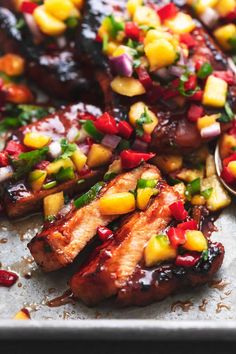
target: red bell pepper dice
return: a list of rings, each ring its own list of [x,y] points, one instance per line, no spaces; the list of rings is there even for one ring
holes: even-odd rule
[[[117,134],[118,132],[118,130],[115,119],[108,113],[106,111],[104,114],[97,119],[94,123],[95,127],[100,131],[103,133],[108,134]]]
[[[174,248],[176,248],[181,245],[182,245],[186,242],[185,231],[183,229],[179,228],[176,228],[172,227],[168,230],[167,234],[169,238],[169,240],[171,244]]]
[[[99,43],[102,43],[103,41],[102,37],[98,34],[97,34],[95,38],[95,41]]]
[[[139,80],[146,90],[151,89],[153,85],[152,79],[151,78],[149,74],[145,68],[141,66],[139,66],[136,70]]]
[[[191,104],[190,108],[189,108],[187,116],[188,120],[192,122],[196,122],[199,118],[203,116],[204,112],[204,108],[201,106],[199,106],[195,104]]]
[[[134,168],[138,166],[143,162],[147,161],[155,156],[155,154],[153,153],[143,153],[132,150],[123,150],[120,155],[122,163],[122,165],[124,169],[129,169]]]
[[[152,138],[151,139],[151,134],[145,133],[140,137],[140,140],[144,141],[142,142],[150,143]]]
[[[157,12],[162,22],[167,19],[173,18],[176,15],[178,11],[177,7],[172,3],[171,3],[164,6],[157,10]]]
[[[175,202],[169,206],[171,212],[173,217],[177,220],[179,221],[183,221],[187,218],[188,214],[184,207],[184,205],[182,201],[177,201],[179,202]]]
[[[15,284],[18,279],[18,275],[15,273],[8,271],[4,270],[0,270],[0,286],[9,287],[10,287]]]
[[[226,15],[225,19],[229,21],[233,21],[236,20],[236,9],[232,11]]]
[[[178,255],[175,261],[175,263],[177,266],[186,267],[192,267],[196,265],[199,261],[201,259],[201,255],[198,253],[193,252],[191,253],[187,253],[183,255]]]
[[[195,68],[197,72],[200,68],[201,68],[203,64],[207,62],[207,59],[205,59],[201,57],[195,60]]]
[[[129,139],[133,132],[133,129],[128,122],[124,121],[120,121],[118,124],[118,134],[124,138],[127,139]]]
[[[187,82],[185,82],[184,86],[185,90],[194,90],[196,88],[197,82],[197,77],[194,73],[193,75],[190,75]]]
[[[189,98],[190,100],[195,101],[202,101],[203,95],[203,90],[200,90],[196,92],[190,97]]]
[[[34,3],[35,2],[23,1],[21,5],[20,10],[21,12],[29,14],[33,14],[33,13],[36,8],[37,6],[38,8],[38,4]]]
[[[213,75],[216,77],[221,79],[225,81],[230,85],[233,85],[235,82],[235,76],[233,72],[229,70],[227,71],[215,71],[214,70]]]
[[[5,167],[9,165],[9,160],[6,152],[0,152],[0,167]]]
[[[221,178],[228,184],[234,184],[236,181],[236,180],[232,174],[230,172],[227,167],[224,167],[221,173]]]
[[[193,48],[196,44],[196,42],[194,38],[191,34],[187,33],[183,33],[185,34],[181,34],[180,37],[180,42],[186,44],[188,48]]]
[[[136,23],[132,22],[127,22],[125,26],[125,34],[127,37],[133,39],[131,40],[139,41],[140,35],[140,30]]]
[[[19,155],[25,151],[25,147],[19,142],[12,140],[8,142],[6,148],[5,147],[5,152],[12,156],[13,158],[17,158]]]
[[[108,240],[109,238],[113,237],[113,232],[109,228],[102,226],[101,226],[97,228],[97,232],[99,237],[103,242]]]
[[[223,166],[228,166],[228,164],[232,161],[236,161],[236,153],[234,153],[228,157],[224,159],[223,160]]]
[[[192,219],[192,220],[187,221],[179,224],[178,223],[177,228],[179,228],[183,230],[197,230],[198,228],[197,222],[196,221]]]

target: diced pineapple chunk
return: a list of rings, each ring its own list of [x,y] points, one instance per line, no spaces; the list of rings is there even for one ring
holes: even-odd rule
[[[210,196],[206,201],[208,209],[211,211],[216,211],[223,208],[227,207],[231,202],[231,199],[227,192],[221,184],[216,175],[213,175],[213,176],[203,179],[201,185],[201,191],[203,191],[210,188],[213,188],[212,192]]]
[[[168,237],[165,235],[160,235],[156,236],[153,236],[149,241],[144,251],[144,253],[145,263],[147,267],[151,267],[155,265],[160,262],[169,260],[174,259],[176,258],[177,254],[177,250],[171,246]]]
[[[107,174],[113,173],[118,174],[122,172],[122,165],[121,158],[117,158],[119,159],[115,159],[112,163],[112,165],[111,163],[107,172]]]
[[[45,9],[46,11],[57,19],[63,21],[67,19],[70,16],[72,11],[73,11],[74,7],[73,3],[69,0],[62,0],[64,1],[58,0],[45,0],[44,3]]]
[[[216,107],[224,107],[226,102],[228,88],[228,84],[223,80],[212,75],[210,75],[207,80],[204,90],[203,99],[203,104],[206,105]]]
[[[119,45],[116,49],[113,54],[113,57],[117,57],[120,56],[124,54],[130,55],[131,52],[130,47],[123,45]]]
[[[47,12],[44,5],[41,5],[36,8],[33,13],[33,16],[37,24],[42,32],[47,35],[54,36],[58,36],[65,32],[66,28],[66,24],[62,21],[58,20],[58,19]]]
[[[208,245],[207,240],[201,231],[193,230],[188,230],[185,232],[186,240],[186,241],[184,245],[182,246],[186,249],[192,251],[203,252],[203,251],[208,249]]]
[[[218,0],[194,0],[193,2],[192,0],[192,5],[195,11],[199,14],[203,13],[207,8],[211,7],[211,8],[215,6],[217,4]]]
[[[213,155],[209,154],[206,160],[206,177],[210,177],[216,174],[216,168],[215,164],[214,157]]]
[[[224,17],[231,12],[233,12],[236,7],[236,3],[235,0],[218,0],[217,4],[216,4],[215,8],[220,15],[220,16]]]
[[[235,179],[236,177],[236,161],[231,161],[228,165],[228,169],[231,174],[232,174]]]
[[[49,217],[56,216],[60,210],[61,210],[64,205],[64,196],[63,192],[59,192],[48,196],[44,198],[44,214],[45,218]]]
[[[220,142],[220,155],[222,159],[226,158],[227,157],[231,154],[232,154],[233,148],[236,148],[236,137],[232,135],[226,134],[224,134],[221,139]]]
[[[124,77],[116,76],[111,83],[111,87],[113,91],[121,95],[127,96],[129,97],[133,97],[135,96],[144,94],[146,92],[144,87],[140,82],[140,81],[131,77]]]
[[[219,115],[218,114],[214,114],[212,115],[207,115],[202,117],[197,120],[197,126],[199,130],[200,130],[207,127],[212,125],[212,124],[216,123],[217,118],[219,118]]]
[[[153,71],[170,65],[174,63],[177,57],[177,54],[175,49],[172,43],[169,41],[165,39],[159,39],[152,42],[150,43],[144,47],[144,50],[150,65],[150,70]]]
[[[13,319],[16,320],[30,320],[30,316],[29,312],[25,309],[23,309],[18,312],[16,314]]]
[[[146,209],[153,194],[153,188],[144,188],[142,189],[138,189],[137,192],[137,206],[140,210],[144,210]]]
[[[131,17],[132,16],[133,16],[137,8],[142,5],[143,1],[144,0],[128,0],[127,5],[126,3],[127,10]]]
[[[153,163],[164,172],[166,173],[170,173],[175,171],[181,169],[183,164],[183,157],[180,155],[158,155],[154,158]]]
[[[133,18],[133,21],[139,25],[144,25],[154,27],[156,27],[160,26],[160,19],[156,11],[150,7],[146,6],[138,6],[135,11]]]
[[[87,161],[87,156],[81,152],[78,148],[72,155],[71,158],[78,172],[80,172],[83,168],[85,165]]]
[[[74,165],[71,159],[69,158],[65,158],[67,159],[60,159],[49,164],[46,168],[48,174],[51,175],[51,174],[55,174],[62,168],[67,169],[65,168],[72,167],[74,170]]]
[[[160,39],[172,40],[173,36],[168,32],[164,31],[160,28],[161,29],[152,29],[148,31],[145,38],[144,43],[145,46],[148,45],[148,44]]]
[[[118,47],[118,44],[116,42],[110,41],[109,42],[107,45],[107,48],[104,50],[107,55],[110,56],[114,56],[114,54],[116,51]]]
[[[141,102],[137,102],[130,107],[129,116],[129,120],[131,124],[131,125],[135,126],[137,125],[137,121],[141,116],[142,114],[146,113],[150,118],[152,121],[152,122],[144,124],[143,125],[143,129],[145,133],[150,134],[154,131],[155,128],[158,124],[158,119],[156,115],[151,111],[145,103]]]
[[[203,170],[194,169],[190,169],[184,168],[176,175],[177,178],[189,183],[193,181],[198,178],[202,178],[204,173]]]
[[[195,27],[195,23],[192,17],[189,15],[182,12],[178,12],[176,16],[172,19],[166,20],[164,24],[173,32],[179,34],[188,33],[192,31]]]
[[[29,132],[24,136],[24,140],[23,142],[25,146],[35,149],[39,149],[49,144],[51,138],[45,135],[43,135],[39,133],[33,132]]]
[[[228,24],[218,28],[214,31],[214,35],[216,39],[223,48],[227,50],[231,50],[232,49],[232,45],[230,44],[230,40],[236,37],[236,25],[234,24]]]
[[[39,191],[41,190],[46,178],[47,174],[48,173],[44,170],[40,170],[38,169],[31,172],[30,171],[29,178],[29,182],[31,189],[35,192]]]
[[[98,144],[93,144],[89,152],[88,156],[87,163],[90,168],[94,168],[108,164],[112,156],[112,151],[108,148],[102,145]]]
[[[128,192],[124,192],[120,193],[116,193],[108,195],[106,195],[100,198],[99,203],[99,207],[101,214],[106,215],[119,215],[126,214],[134,210],[135,210],[135,198],[133,194]]]
[[[197,206],[201,205],[205,205],[206,201],[204,197],[200,195],[196,195],[192,197],[191,200],[191,204],[194,205],[199,205]]]

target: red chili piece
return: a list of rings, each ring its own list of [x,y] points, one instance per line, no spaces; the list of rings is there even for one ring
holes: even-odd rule
[[[31,2],[27,1],[23,1],[20,8],[20,11],[24,13],[33,14],[34,10],[38,7],[38,4]]]
[[[185,34],[181,34],[180,37],[180,42],[186,44],[188,48],[193,48],[196,44],[196,42],[194,38],[191,34],[187,33],[183,33]]]
[[[233,85],[235,81],[235,77],[232,71],[228,70],[229,71],[214,71],[213,74],[214,76],[223,80],[226,81],[229,85]]]
[[[17,158],[21,153],[25,151],[25,149],[23,145],[19,142],[12,140],[7,143],[7,145],[5,151],[6,152],[14,158]]]
[[[140,140],[145,141],[143,142],[150,143],[151,141],[151,134],[145,133],[141,136],[143,137],[140,137]]]
[[[139,41],[140,34],[140,30],[138,26],[133,22],[127,22],[125,26],[125,34],[127,37],[133,39],[131,40]]]
[[[175,261],[175,263],[177,266],[186,267],[192,267],[196,265],[199,261],[201,259],[201,255],[199,253],[195,253],[193,252],[191,253],[187,253],[183,255],[178,255]]]
[[[183,245],[186,241],[185,232],[184,230],[180,228],[175,228],[173,227],[169,229],[167,233],[170,242],[173,247],[176,248],[181,245]]]
[[[227,167],[224,167],[221,173],[221,178],[228,184],[233,184],[235,183],[235,179],[233,175],[230,172]]]
[[[201,101],[203,96],[203,90],[198,90],[200,91],[195,92],[190,98],[192,101]]]
[[[123,168],[127,169],[134,168],[140,165],[142,162],[147,161],[155,156],[155,154],[153,153],[143,153],[132,150],[123,150],[120,155],[122,163]]]
[[[116,121],[115,120],[109,113],[105,112],[104,114],[97,119],[94,123],[95,127],[100,131],[106,134],[116,134],[118,133],[118,129],[116,125]]]
[[[145,68],[141,66],[136,69],[136,70],[139,80],[146,90],[148,90],[152,88],[153,83],[151,78],[149,74]]]
[[[228,166],[228,164],[232,161],[236,161],[236,153],[233,153],[232,155],[224,159],[223,160],[223,164],[224,166]]]
[[[127,139],[129,139],[133,132],[133,129],[128,122],[124,121],[120,121],[118,124],[118,134],[124,138]]]
[[[0,270],[0,286],[9,287],[10,287],[15,284],[18,279],[18,275],[15,273],[8,271],[4,270]]]
[[[9,160],[6,152],[0,152],[0,167],[5,167],[9,165]]]
[[[230,21],[232,21],[236,20],[236,9],[227,14],[225,18]]]
[[[179,224],[178,223],[177,228],[179,228],[183,230],[197,230],[198,228],[197,222],[196,221],[192,219],[192,220],[187,221]]]
[[[114,233],[113,235],[112,229],[111,231],[109,228],[102,226],[101,226],[97,228],[97,232],[99,237],[103,242],[108,240],[109,238],[113,237]]]
[[[178,10],[174,4],[172,3],[171,3],[164,6],[157,10],[157,12],[162,22],[167,19],[173,18],[176,14],[177,14]]]
[[[193,74],[194,75],[190,75],[187,82],[184,85],[186,91],[193,90],[196,88],[197,82],[197,76]]]
[[[182,201],[177,201],[179,202],[175,202],[169,206],[170,210],[172,214],[172,215],[176,220],[181,221],[185,220],[187,218],[188,214],[184,207],[184,205]]]
[[[204,112],[204,110],[202,106],[199,106],[195,104],[192,104],[189,109],[187,117],[189,121],[194,122],[196,122],[199,118],[203,116]]]

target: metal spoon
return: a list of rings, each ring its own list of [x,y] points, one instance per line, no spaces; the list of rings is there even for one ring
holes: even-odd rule
[[[215,158],[216,171],[219,178],[221,182],[227,190],[235,196],[236,196],[236,189],[234,189],[225,182],[221,177],[222,165],[222,161],[220,155],[219,143],[218,143],[215,150],[215,154],[214,158]]]

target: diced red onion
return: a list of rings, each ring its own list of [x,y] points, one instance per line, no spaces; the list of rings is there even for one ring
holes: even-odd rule
[[[114,135],[106,134],[102,140],[101,144],[107,147],[112,149],[116,149],[116,148],[119,144],[121,140],[121,137],[120,137],[116,135]]]
[[[50,156],[54,159],[58,157],[62,154],[61,144],[59,142],[55,141],[56,142],[52,142],[49,146],[49,152]]]
[[[89,145],[85,143],[82,143],[78,145],[79,148],[83,154],[87,155],[90,149],[90,146]]]
[[[67,135],[67,139],[70,143],[76,141],[79,136],[79,130],[75,127],[71,127],[68,132]]]
[[[219,18],[219,15],[216,10],[212,9],[211,7],[207,7],[205,11],[199,16],[200,20],[209,28],[215,27],[214,26],[217,22]]]
[[[200,133],[203,139],[204,138],[213,138],[219,136],[221,133],[221,127],[219,122],[217,122],[209,126],[202,129],[201,129]]]
[[[181,76],[185,71],[186,70],[182,67],[173,65],[168,68],[170,69],[168,69],[170,74],[177,77],[181,77]]]
[[[31,14],[25,13],[24,14],[24,18],[28,27],[29,27],[30,31],[31,32],[35,42],[37,44],[42,42],[44,37],[35,21],[33,16]]]
[[[0,183],[3,182],[8,179],[12,177],[13,175],[13,170],[11,166],[7,166],[5,167],[1,167],[0,170]]]
[[[130,56],[125,53],[121,55],[116,57],[110,57],[110,62],[112,70],[113,70],[119,75],[127,77],[131,77],[133,73],[133,69],[132,60]]]
[[[183,51],[184,50],[180,50],[179,55],[180,55],[179,59],[177,63],[177,65],[179,65],[183,66],[187,64],[187,59]]]
[[[84,142],[87,137],[89,137],[89,135],[82,127],[79,131],[78,138],[75,140],[79,143],[80,143]]]
[[[139,139],[135,139],[134,144],[133,142],[132,148],[133,150],[142,152],[146,152],[148,147],[148,143],[145,142]]]

